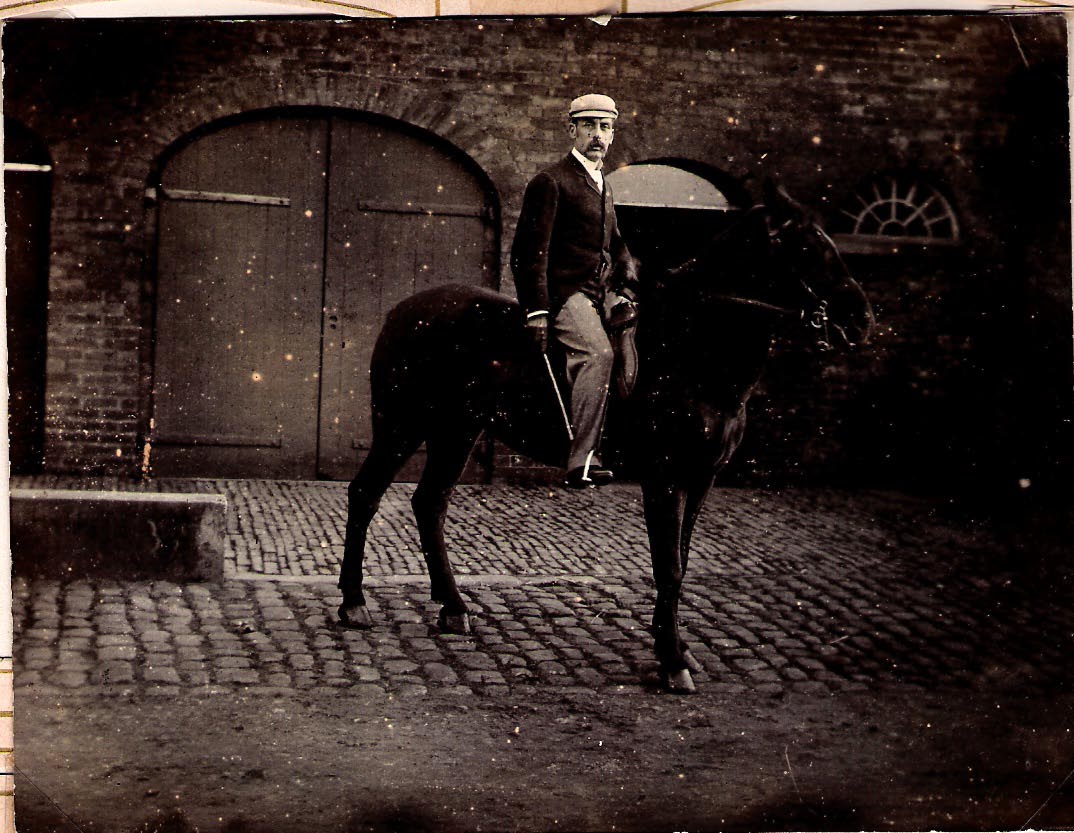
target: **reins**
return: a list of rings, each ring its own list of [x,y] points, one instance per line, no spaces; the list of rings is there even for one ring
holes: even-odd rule
[[[817,299],[817,306],[810,314],[804,309],[795,309],[787,307],[783,307],[754,299],[730,295],[717,294],[709,297],[713,300],[756,308],[779,315],[791,317],[804,322],[812,329],[819,331],[816,345],[818,350],[825,351],[832,349],[828,327],[829,319],[827,312],[827,300]],[[810,295],[816,299],[816,294],[802,281],[802,285]]]
[[[833,349],[829,332],[829,319],[827,311],[828,300],[819,298],[813,289],[799,277],[799,282],[806,295],[817,303],[812,312],[802,308],[793,308],[734,294],[719,293],[708,295],[709,300],[756,309],[805,322],[810,329],[817,330],[817,348],[823,351]],[[748,217],[761,213],[765,210],[765,206],[757,205],[747,210],[739,222],[719,234],[712,242],[711,248],[728,236],[745,222]],[[698,257],[693,257],[669,272],[669,275],[677,275],[694,269],[702,260]],[[781,242],[779,238],[780,232],[793,222],[789,220],[779,228],[768,230],[769,244],[777,248]],[[841,256],[830,237],[821,229],[816,229],[831,246],[840,264],[845,269]]]
[[[727,303],[752,307],[777,314],[794,317],[804,321],[805,315],[805,310],[785,307],[751,298],[734,295],[721,294],[708,295],[710,299]]]

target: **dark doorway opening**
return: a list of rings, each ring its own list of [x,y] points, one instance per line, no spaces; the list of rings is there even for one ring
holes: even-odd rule
[[[44,145],[32,132],[17,122],[5,120],[4,173],[6,225],[6,291],[8,354],[10,466],[13,474],[39,473],[43,467],[48,288],[49,230],[52,182],[51,161]]]

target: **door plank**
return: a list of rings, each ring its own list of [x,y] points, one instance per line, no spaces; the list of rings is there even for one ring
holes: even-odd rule
[[[168,440],[152,447],[151,462],[156,473],[289,477],[310,477],[315,473],[316,437],[310,426],[316,422],[320,356],[319,310],[321,297],[324,217],[323,193],[327,130],[324,119],[266,119],[229,127],[189,145],[166,166],[161,183],[157,341],[154,392],[155,433]],[[215,194],[278,195],[290,204],[245,200],[186,201],[166,199],[172,191]],[[263,445],[227,443],[234,437],[266,439]]]
[[[459,161],[425,139],[382,124],[339,119],[333,120],[325,287],[326,331],[322,396],[319,470],[322,476],[351,478],[371,442],[369,364],[375,341],[389,309],[418,290],[450,281],[489,286],[492,273],[488,249],[489,199],[476,179]],[[399,479],[413,479],[420,471],[421,457],[399,475]]]

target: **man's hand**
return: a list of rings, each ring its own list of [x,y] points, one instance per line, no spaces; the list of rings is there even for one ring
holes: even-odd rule
[[[637,324],[638,306],[636,302],[632,300],[625,299],[616,304],[609,312],[607,326],[610,331],[614,332],[626,329]]]
[[[527,329],[539,351],[543,353],[547,352],[548,344],[548,316],[545,314],[531,316],[526,323]]]

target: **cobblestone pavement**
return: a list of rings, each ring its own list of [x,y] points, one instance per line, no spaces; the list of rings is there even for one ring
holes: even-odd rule
[[[172,694],[190,688],[239,686],[265,693],[352,687],[373,695],[421,695],[431,690],[492,695],[550,686],[618,692],[657,684],[648,627],[654,597],[638,487],[624,485],[583,493],[540,487],[466,486],[457,491],[447,531],[460,584],[474,611],[474,636],[440,635],[409,510],[410,485],[392,486],[372,527],[368,556],[369,600],[378,626],[371,632],[346,631],[334,625],[346,498],[346,484],[317,482],[161,480],[148,485],[36,478],[15,480],[12,486],[145,489],[223,493],[229,500],[228,578],[219,585],[89,579],[67,582],[14,578],[17,687],[99,694]],[[1005,533],[934,501],[884,493],[717,489],[699,523],[681,611],[686,637],[707,672],[699,677],[708,690],[770,694],[866,689],[893,681],[931,687],[995,677],[1048,686],[1068,682],[1074,613],[1069,585],[1051,583],[1019,561]]]

